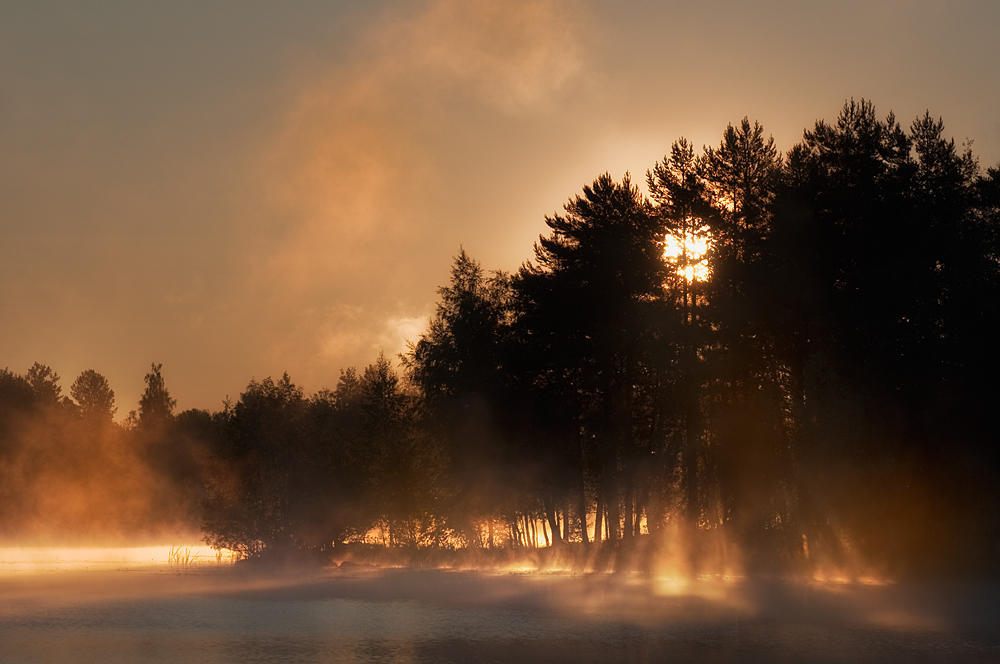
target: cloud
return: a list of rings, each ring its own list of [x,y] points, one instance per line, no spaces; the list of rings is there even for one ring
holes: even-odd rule
[[[440,234],[451,212],[448,197],[465,173],[455,173],[454,155],[468,152],[452,128],[475,117],[478,131],[489,131],[490,118],[516,117],[549,109],[582,72],[582,22],[575,12],[559,3],[518,1],[501,3],[436,0],[404,13],[383,14],[359,37],[348,59],[325,60],[315,54],[299,59],[291,75],[291,96],[254,169],[254,185],[272,222],[261,234],[248,271],[257,298],[318,333],[289,332],[289,347],[308,342],[322,361],[369,355],[373,343],[395,353],[404,338],[416,337],[435,284],[426,280],[443,268]],[[294,310],[312,306],[312,313]]]
[[[582,70],[581,21],[579,14],[567,5],[550,2],[469,2],[446,0],[433,3],[414,19],[397,21],[386,26],[376,39],[386,57],[385,70],[404,77],[416,71],[428,77],[468,86],[485,101],[505,111],[512,112],[535,110],[555,95]]]
[[[482,104],[497,114],[532,111],[550,102],[581,70],[578,19],[553,2],[486,3],[438,0],[405,17],[383,17],[359,41],[354,58],[347,62],[313,63],[297,74],[299,91],[293,95],[273,141],[265,148],[258,175],[270,202],[280,210],[277,244],[269,247],[270,277],[277,273],[289,287],[305,287],[310,281],[364,268],[376,250],[384,250],[406,262],[405,245],[423,240],[414,233],[419,221],[425,220],[446,184],[438,168],[441,156],[450,152],[449,120],[457,116],[483,110],[469,105]]]
[[[404,351],[408,342],[416,342],[421,334],[426,331],[429,321],[429,316],[423,315],[421,316],[408,316],[392,317],[385,321],[382,333],[378,336],[379,347],[387,353]]]
[[[386,318],[378,312],[368,311],[361,307],[349,305],[336,305],[326,313],[324,321],[319,327],[315,342],[318,349],[316,360],[324,364],[336,363],[339,369],[351,365],[358,366],[369,363],[381,352],[394,362],[400,353],[405,352],[408,342],[415,342],[426,329],[429,321],[429,315],[394,315]]]

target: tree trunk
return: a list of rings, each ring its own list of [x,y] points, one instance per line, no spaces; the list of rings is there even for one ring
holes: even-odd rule
[[[598,488],[595,509],[595,516],[594,539],[595,543],[600,543],[604,540],[602,531],[603,523],[603,517],[604,507],[602,503],[602,497],[603,491]]]
[[[685,417],[685,445],[684,454],[686,501],[686,513],[689,527],[696,528],[699,518],[698,483],[698,458],[700,438],[699,396],[700,386],[696,376],[697,356],[694,341],[695,316],[694,311],[694,296],[689,287],[685,287],[684,300],[686,330],[685,339],[686,343],[685,380],[688,393]]]
[[[560,542],[560,532],[558,522],[558,517],[550,501],[543,498],[543,509],[551,530],[553,539],[553,545],[558,545]]]
[[[612,469],[611,476],[608,481],[607,502],[607,520],[608,540],[613,542],[619,540],[620,530],[620,499],[615,469]]]
[[[641,533],[641,519],[644,508],[644,504],[637,495],[635,500],[634,515],[634,525],[633,536],[637,538]],[[647,520],[647,529],[648,527],[648,518]]]
[[[570,502],[568,498],[566,498],[564,503],[563,516],[563,539],[566,543],[570,541]]]
[[[624,494],[624,517],[623,538],[627,544],[633,537],[633,494],[632,481],[630,475],[626,479],[626,484]]]
[[[697,526],[699,517],[698,488],[698,457],[697,452],[698,430],[695,420],[695,404],[691,403],[689,407],[687,417],[686,438],[686,447],[684,455],[685,473],[686,507],[687,518],[691,527]]]

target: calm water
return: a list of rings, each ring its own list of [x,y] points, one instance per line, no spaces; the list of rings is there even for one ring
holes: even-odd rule
[[[390,662],[811,661],[1000,661],[1000,647],[994,589],[984,586],[873,587],[848,584],[829,588],[794,584],[707,581],[688,584],[634,577],[486,574],[439,571],[359,570],[260,575],[228,568],[175,571],[163,568],[124,569],[0,574],[0,662]]]

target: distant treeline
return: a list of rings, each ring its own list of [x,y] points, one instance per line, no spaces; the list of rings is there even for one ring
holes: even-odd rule
[[[52,369],[37,364],[23,376],[0,371],[0,529],[10,536],[60,514],[59,527],[80,528],[73,511],[52,501],[78,499],[98,518],[128,526],[198,521],[208,542],[252,558],[287,549],[327,552],[351,542],[413,548],[526,548],[570,542],[621,549],[682,537],[691,544],[718,535],[751,568],[872,563],[899,569],[995,570],[1000,548],[996,403],[1000,373],[1000,169],[982,170],[970,150],[943,136],[943,123],[927,113],[903,129],[892,114],[880,119],[870,102],[850,100],[833,123],[819,121],[784,155],[759,124],[746,120],[726,128],[718,145],[698,151],[682,138],[646,174],[648,197],[628,180],[602,175],[551,217],[529,260],[516,273],[489,272],[460,251],[427,331],[401,356],[401,375],[381,356],[362,371],[344,370],[334,388],[308,396],[285,375],[253,382],[220,412],[189,411],[176,415],[157,364],[152,367],[139,409],[122,427],[113,423],[114,399],[106,380],[94,371],[81,374],[64,398]],[[44,479],[134,501],[111,508],[77,494],[48,495]]]

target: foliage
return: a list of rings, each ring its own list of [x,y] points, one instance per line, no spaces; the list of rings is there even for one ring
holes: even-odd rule
[[[151,427],[160,426],[169,421],[172,416],[176,401],[170,394],[166,387],[164,379],[161,373],[162,364],[152,363],[150,370],[145,376],[145,389],[140,399],[138,415],[138,424],[143,427]]]
[[[115,405],[115,395],[107,379],[103,375],[91,369],[82,372],[75,380],[70,389],[70,393],[84,417],[106,422],[112,419],[117,409]]]
[[[114,391],[93,369],[81,373],[63,399],[55,371],[37,362],[24,375],[0,370],[0,469],[17,468],[28,478],[46,477],[72,439],[108,468],[117,463],[107,441],[127,442],[158,496],[178,496],[164,516],[201,521],[207,542],[249,558],[290,551],[328,553],[360,542],[389,547],[517,547],[609,540],[622,551],[641,548],[640,537],[664,547],[680,532],[687,542],[705,542],[715,533],[737,544],[749,566],[845,564],[858,557],[911,569],[924,566],[995,569],[1000,540],[995,475],[1000,468],[992,410],[1000,364],[1000,168],[981,169],[972,151],[945,136],[943,122],[928,112],[904,128],[892,114],[881,117],[869,101],[851,99],[832,122],[818,121],[783,155],[761,125],[746,118],[724,130],[718,145],[698,151],[683,137],[647,173],[648,199],[629,180],[602,174],[546,221],[531,259],[513,274],[488,271],[460,249],[427,330],[403,353],[401,378],[383,354],[362,370],[345,369],[334,387],[309,396],[287,376],[251,381],[238,399],[218,412],[190,411],[176,415],[158,363],[151,366],[137,412],[123,428],[113,423]],[[22,482],[0,482],[0,524],[12,529],[11,505],[36,499]]]

